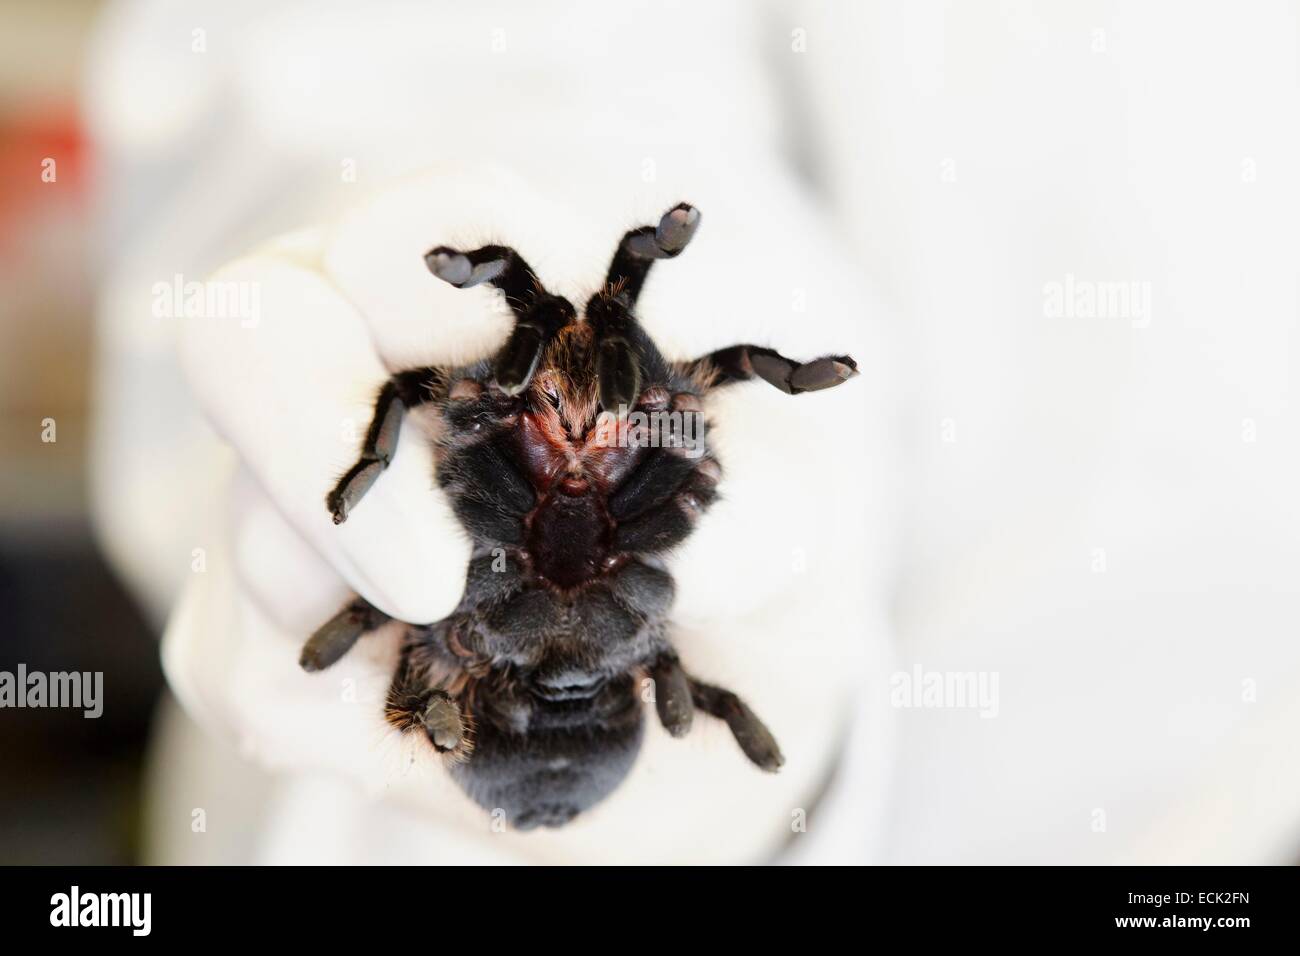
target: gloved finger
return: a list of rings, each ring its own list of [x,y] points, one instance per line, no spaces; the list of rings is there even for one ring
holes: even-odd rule
[[[458,364],[492,355],[505,342],[513,326],[513,316],[500,291],[485,284],[460,290],[432,276],[424,262],[424,254],[440,244],[467,250],[494,242],[516,248],[546,288],[580,305],[598,287],[613,247],[600,230],[591,228],[581,210],[551,202],[518,177],[493,167],[441,170],[406,181],[349,210],[329,232],[322,255],[322,269],[366,318],[381,358],[393,369],[443,363]]]
[[[191,579],[163,637],[163,660],[170,684],[188,711],[209,728],[236,742],[243,755],[271,768],[329,768],[352,776],[370,788],[378,787],[405,762],[394,756],[397,735],[383,722],[383,704],[398,652],[395,626],[368,635],[326,673],[308,674],[297,664],[304,637],[331,615],[348,595],[347,587],[285,518],[245,466],[233,476],[205,544],[203,567]]]
[[[462,589],[470,547],[442,494],[434,486],[432,453],[415,416],[407,416],[394,460],[343,525],[335,526],[324,502],[339,476],[355,461],[372,414],[374,398],[388,374],[375,353],[367,328],[356,309],[323,277],[304,266],[266,256],[241,259],[221,269],[205,286],[242,293],[249,308],[238,320],[211,318],[190,320],[182,335],[182,358],[191,386],[217,430],[231,443],[282,514],[355,591],[393,617],[417,623],[437,620],[455,607]]]

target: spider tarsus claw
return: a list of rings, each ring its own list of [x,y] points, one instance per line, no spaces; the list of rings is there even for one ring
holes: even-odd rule
[[[432,274],[456,287],[462,287],[470,280],[473,270],[473,266],[465,255],[451,248],[439,246],[427,253],[424,258],[427,267]]]
[[[315,631],[303,646],[299,661],[303,671],[314,672],[328,668],[348,652],[365,631],[366,620],[363,614],[358,613],[354,605],[349,605]]]
[[[446,753],[457,749],[462,743],[464,736],[464,726],[458,705],[452,698],[444,693],[438,692],[432,697],[421,718],[424,729],[430,741],[439,753]]]
[[[363,460],[354,465],[330,493],[326,500],[327,508],[331,514],[335,525],[342,524],[347,518],[355,505],[362,499],[385,469],[386,463],[380,460]]]
[[[656,229],[655,234],[658,245],[666,254],[675,255],[688,245],[698,227],[701,216],[699,210],[686,203],[680,203],[663,215]]]
[[[346,521],[348,516],[348,506],[343,499],[342,482],[340,486],[331,491],[326,499],[326,508],[331,515],[334,526],[340,525]]]
[[[767,772],[776,772],[784,764],[784,758],[774,737],[760,719],[741,701],[737,700],[735,710],[727,716],[727,723],[743,752],[756,766]]]
[[[846,356],[822,358],[799,366],[791,373],[789,381],[793,393],[826,389],[840,384],[857,374],[856,362]]]
[[[467,289],[498,278],[505,270],[507,263],[505,259],[496,259],[474,265],[466,255],[441,247],[426,254],[425,259],[426,265],[435,276],[457,288]]]
[[[647,227],[625,238],[626,248],[634,255],[643,259],[664,259],[676,257],[689,243],[697,230],[701,216],[697,208],[681,202],[662,216],[657,226],[652,230]]]
[[[689,682],[679,663],[675,660],[661,662],[655,667],[652,675],[655,682],[655,701],[657,714],[663,727],[671,736],[680,738],[688,733],[692,726],[694,709]]]
[[[775,352],[753,350],[748,357],[749,366],[753,373],[787,394],[792,395],[834,387],[858,374],[856,362],[850,356],[827,356],[807,363],[799,364]]]

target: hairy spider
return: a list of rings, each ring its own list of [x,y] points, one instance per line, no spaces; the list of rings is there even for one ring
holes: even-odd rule
[[[697,709],[725,721],[749,760],[773,772],[784,762],[773,735],[737,695],[689,676],[672,647],[667,616],[675,589],[661,557],[685,538],[716,496],[721,467],[705,445],[701,398],[714,388],[757,377],[791,395],[835,386],[857,373],[849,356],[829,356],[800,364],[768,348],[738,344],[687,362],[667,362],[635,317],[634,306],[654,260],[674,257],[687,246],[700,224],[699,210],[680,203],[653,225],[630,230],[618,245],[603,287],[589,299],[582,315],[564,298],[550,294],[515,250],[494,244],[466,252],[439,246],[424,257],[432,274],[461,289],[487,282],[503,292],[517,322],[495,359],[457,368],[427,367],[398,372],[381,388],[360,457],[326,498],[335,523],[343,522],[391,462],[406,410],[431,403],[443,422],[437,442],[437,480],[474,545],[463,598],[453,614],[429,626],[407,625],[399,663],[388,695],[386,719],[399,729],[423,732],[468,795],[487,809],[502,809],[513,827],[561,826],[611,793],[627,774],[639,749],[642,731],[641,682],[652,679],[657,716],[672,736],[687,734]],[[359,638],[391,619],[359,596],[313,634],[302,649],[301,666],[314,672],[335,663]]]

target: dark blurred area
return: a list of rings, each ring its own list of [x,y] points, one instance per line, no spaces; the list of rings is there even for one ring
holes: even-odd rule
[[[150,719],[162,686],[156,636],[101,557],[88,522],[87,443],[94,336],[92,322],[93,259],[83,130],[77,100],[85,47],[99,3],[7,0],[0,11],[0,457],[0,597],[5,626],[0,651],[0,670],[103,672],[103,713],[90,720],[78,708],[0,709],[0,863],[130,863],[139,859],[142,769]]]
[[[6,627],[0,669],[13,673],[21,662],[29,672],[103,672],[103,713],[89,719],[77,708],[3,709],[0,738],[0,861],[7,864],[123,864],[138,860],[143,755],[152,711],[162,685],[156,640],[97,552],[84,521],[59,522],[24,527],[8,521],[0,531],[0,605],[5,609]]]

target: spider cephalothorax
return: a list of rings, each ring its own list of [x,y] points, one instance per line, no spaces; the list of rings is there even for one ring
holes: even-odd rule
[[[458,368],[430,367],[398,372],[382,387],[361,456],[326,498],[335,522],[342,523],[390,462],[406,410],[431,403],[439,415],[437,480],[475,544],[463,597],[453,614],[430,626],[408,626],[386,709],[390,724],[426,735],[466,792],[487,809],[501,809],[514,827],[560,826],[610,793],[630,770],[642,736],[642,687],[651,680],[658,718],[674,737],[688,732],[696,708],[726,721],[747,757],[764,770],[777,770],[783,759],[769,730],[737,696],[687,675],[668,638],[673,583],[662,557],[686,537],[715,496],[721,468],[706,445],[701,398],[713,388],[758,377],[790,394],[835,386],[856,373],[856,364],[845,355],[798,363],[770,349],[739,344],[687,362],[667,362],[635,317],[635,302],[654,260],[676,256],[699,227],[699,211],[680,203],[654,225],[633,229],[620,242],[603,285],[582,310],[548,292],[520,256],[507,246],[486,246],[466,253],[440,246],[425,256],[433,275],[460,288],[488,282],[503,292],[517,323],[494,359]],[[389,617],[358,597],[308,639],[300,662],[308,671],[327,667]]]

